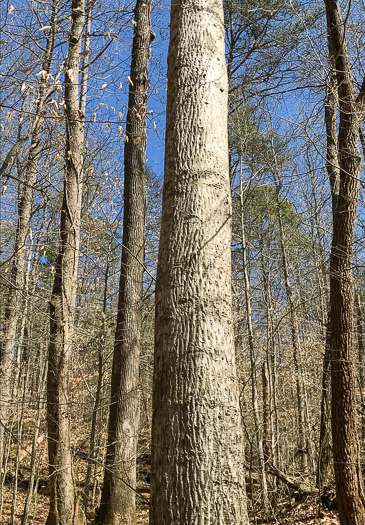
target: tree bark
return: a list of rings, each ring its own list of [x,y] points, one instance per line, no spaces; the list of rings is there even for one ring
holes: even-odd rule
[[[136,460],[139,424],[139,367],[141,340],[142,304],[146,220],[146,178],[145,174],[146,140],[146,118],[148,91],[149,86],[148,75],[151,41],[151,0],[137,0],[134,12],[134,31],[132,55],[124,162],[125,171],[124,190],[123,240],[117,321],[114,348],[111,384],[111,396],[106,464],[101,502],[95,523],[106,525],[132,525],[135,521]]]
[[[361,405],[361,418],[360,423],[361,435],[361,439],[362,443],[365,443],[365,411],[364,413],[365,406],[364,393],[365,387],[364,358],[365,360],[364,349],[364,342],[363,319],[364,319],[362,306],[361,303],[360,293],[357,290],[355,293],[356,315],[356,327],[358,346],[358,385],[360,392],[359,396]]]
[[[171,28],[168,61],[168,83],[165,173],[161,233],[156,288],[156,316],[152,443],[150,525],[188,524],[223,525],[244,525],[248,523],[245,494],[244,446],[237,384],[231,308],[231,206],[229,178],[227,128],[227,74],[225,60],[223,9],[221,0],[176,0],[171,7]]]
[[[68,398],[68,384],[69,368],[72,346],[73,317],[75,308],[80,228],[84,126],[84,119],[79,109],[79,88],[78,83],[82,36],[84,25],[84,0],[72,0],[72,14],[68,53],[65,65],[66,150],[65,155],[66,166],[60,227],[59,250],[55,267],[55,277],[50,304],[50,337],[47,380],[47,411],[50,501],[50,507],[46,525],[69,525],[78,523],[76,499],[73,481],[70,441],[70,420]]]
[[[330,59],[335,66],[340,118],[339,125],[338,142],[340,178],[339,192],[333,215],[333,234],[330,261],[330,336],[332,395],[332,424],[333,450],[337,500],[341,525],[363,525],[365,521],[365,501],[360,463],[360,453],[356,423],[356,383],[354,363],[353,335],[354,327],[353,315],[354,303],[354,287],[352,271],[353,246],[359,193],[361,162],[358,137],[360,124],[363,113],[364,83],[357,98],[353,79],[344,30],[344,24],[338,0],[325,0]]]

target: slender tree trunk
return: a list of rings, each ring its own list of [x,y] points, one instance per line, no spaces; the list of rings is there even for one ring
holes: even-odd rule
[[[320,488],[325,484],[329,475],[330,463],[332,458],[331,427],[331,405],[330,401],[331,397],[331,351],[330,347],[331,337],[331,332],[329,319],[327,325],[322,377],[322,388],[321,411],[320,433],[317,475],[317,483]],[[332,69],[327,90],[327,94],[325,106],[326,148],[326,168],[330,183],[332,200],[332,211],[336,210],[339,191],[340,177],[338,153],[337,120],[337,101],[336,84],[334,74],[334,68],[332,63]]]
[[[141,338],[143,277],[144,267],[146,204],[146,185],[145,168],[146,146],[146,118],[148,91],[148,69],[152,36],[151,31],[151,0],[137,0],[134,12],[134,30],[125,149],[125,159],[123,240],[117,323],[115,338],[111,384],[111,397],[106,464],[101,502],[96,522],[104,525],[135,524],[135,512],[136,462],[139,424],[139,366]]]
[[[29,513],[34,491],[35,486],[36,470],[36,458],[38,443],[38,439],[41,421],[42,411],[42,398],[45,393],[43,389],[45,384],[47,371],[47,363],[44,359],[43,368],[41,372],[40,371],[39,394],[37,412],[37,417],[35,425],[32,447],[31,457],[30,472],[28,491],[24,507],[21,523],[21,525],[27,525]]]
[[[38,102],[35,112],[34,122],[31,127],[31,138],[24,179],[19,195],[18,218],[14,247],[11,280],[11,284],[6,302],[4,327],[0,344],[0,389],[1,393],[0,400],[0,487],[2,487],[3,463],[5,436],[5,431],[8,422],[11,397],[11,390],[13,382],[13,365],[14,351],[18,321],[20,316],[25,275],[26,242],[29,233],[33,202],[34,186],[37,178],[39,157],[41,152],[41,142],[44,125],[44,115],[46,108],[46,101],[50,92],[47,77],[41,79],[38,94]],[[47,75],[50,71],[56,32],[58,5],[58,0],[53,0],[50,23],[51,27],[47,41],[47,45],[41,68]],[[3,497],[0,493],[0,502]]]
[[[333,233],[330,262],[330,334],[332,397],[332,422],[333,450],[337,500],[341,525],[363,525],[365,521],[365,501],[360,463],[360,451],[357,433],[356,408],[356,380],[355,376],[353,339],[354,323],[353,319],[354,299],[354,287],[352,271],[353,246],[359,193],[361,162],[358,137],[360,124],[363,113],[365,82],[363,83],[358,98],[356,94],[344,31],[344,25],[338,0],[325,0],[327,20],[329,54],[335,66],[340,117],[338,139],[340,178],[339,192],[333,218]]]
[[[242,158],[241,161],[240,186],[240,202],[241,236],[242,258],[243,274],[245,290],[246,313],[247,319],[248,341],[250,354],[251,374],[251,385],[252,405],[254,425],[258,456],[259,468],[261,480],[263,499],[263,508],[267,513],[270,505],[269,502],[267,482],[267,477],[265,467],[265,461],[263,443],[262,429],[260,424],[260,420],[258,404],[257,379],[255,357],[254,338],[252,318],[251,297],[251,287],[247,257],[247,250],[243,210],[244,204],[243,184],[242,163]]]
[[[161,232],[156,289],[156,314],[152,444],[150,525],[159,525],[203,523],[207,525],[244,525],[248,523],[245,493],[244,447],[236,372],[231,306],[231,206],[228,159],[227,120],[227,75],[225,57],[223,8],[221,0],[176,0],[171,5],[171,28],[168,61],[168,80],[165,173]]]
[[[285,245],[283,223],[282,214],[279,197],[281,184],[280,180],[277,189],[277,208],[279,228],[279,238],[281,250],[284,278],[284,285],[289,308],[290,322],[290,329],[292,342],[294,363],[297,398],[298,432],[298,446],[297,453],[300,459],[299,464],[302,471],[306,471],[308,457],[305,427],[305,409],[302,372],[299,339],[295,309],[292,291],[290,284],[289,277],[287,254],[287,250]]]
[[[275,342],[274,326],[272,315],[273,307],[270,286],[270,270],[266,262],[266,258],[270,259],[270,251],[264,255],[264,248],[262,240],[260,243],[260,253],[264,292],[267,327],[266,334],[267,334],[266,357],[268,378],[269,398],[270,402],[269,407],[270,427],[271,431],[270,435],[271,439],[271,455],[276,466],[280,469],[279,459],[280,455],[279,450],[279,442],[278,437],[279,433],[277,397],[277,380],[276,365]]]
[[[265,362],[262,365],[262,388],[263,410],[263,433],[264,437],[263,446],[263,450],[265,463],[270,460],[272,454],[271,445],[271,431],[270,408],[270,394],[269,381],[268,368]]]
[[[106,317],[107,299],[107,292],[109,277],[109,260],[107,261],[105,272],[104,282],[103,305],[101,330],[98,345],[98,379],[92,416],[92,420],[90,438],[90,451],[88,460],[87,471],[85,479],[84,498],[84,513],[86,517],[89,503],[89,494],[91,482],[92,469],[95,468],[95,460],[96,456],[95,451],[97,424],[97,417],[100,410],[101,399],[103,380],[104,356],[107,331]]]
[[[68,387],[69,366],[72,348],[72,340],[73,318],[75,305],[80,227],[84,125],[84,119],[79,109],[79,91],[78,82],[82,35],[84,24],[84,0],[72,0],[72,14],[68,53],[65,68],[66,151],[66,167],[60,228],[59,249],[55,267],[55,277],[50,304],[50,338],[47,380],[47,411],[50,503],[47,525],[71,525],[78,522],[76,499],[73,483],[72,462],[70,444],[70,420],[68,396]]]

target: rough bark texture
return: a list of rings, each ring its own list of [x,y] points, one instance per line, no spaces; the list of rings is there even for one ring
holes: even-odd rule
[[[69,368],[72,346],[72,332],[76,293],[80,227],[82,159],[84,131],[84,121],[79,110],[79,69],[82,35],[84,24],[84,0],[72,0],[72,18],[69,36],[69,46],[65,69],[66,146],[65,156],[66,165],[63,200],[61,214],[59,249],[55,267],[55,277],[50,304],[50,338],[47,380],[47,413],[49,469],[50,508],[46,525],[70,525],[79,522],[73,481],[69,431],[70,427],[68,399],[68,382]]]
[[[125,149],[125,159],[123,240],[117,323],[115,339],[111,385],[111,397],[106,465],[101,503],[96,522],[105,525],[134,525],[135,515],[136,460],[139,422],[139,365],[141,338],[142,302],[145,240],[146,198],[145,159],[146,155],[146,119],[148,88],[148,68],[150,56],[151,34],[151,0],[137,0],[134,12],[135,25],[133,42],[130,86]]]
[[[365,353],[363,324],[364,320],[363,311],[361,303],[360,293],[357,290],[355,294],[356,316],[356,326],[358,346],[358,381],[359,395],[361,406],[361,422],[360,426],[361,430],[361,439],[362,443],[365,443],[365,415],[364,411],[365,405],[364,395],[365,385],[364,363],[365,357]]]
[[[11,280],[11,284],[6,302],[4,325],[0,343],[0,389],[1,393],[0,404],[0,491],[2,491],[2,466],[4,451],[5,431],[8,423],[11,398],[11,390],[13,382],[13,361],[18,321],[21,311],[25,273],[26,244],[29,233],[33,202],[34,188],[37,178],[39,157],[41,150],[41,142],[44,125],[44,115],[46,107],[46,101],[50,93],[50,90],[47,79],[41,78],[38,94],[38,103],[36,108],[34,121],[31,127],[32,132],[27,162],[25,168],[25,175],[19,198],[18,219],[14,247]],[[58,0],[53,0],[52,11],[50,23],[51,29],[48,37],[46,49],[42,63],[42,70],[49,74],[52,58],[55,38],[58,6]]]
[[[227,75],[225,61],[223,11],[221,0],[180,0],[172,2],[170,43],[168,58],[168,87],[165,174],[161,233],[156,292],[156,323],[153,409],[150,525],[217,525],[247,525],[243,439],[238,395],[231,312],[231,208],[228,161],[227,120]]]
[[[329,52],[335,66],[340,117],[338,139],[340,178],[339,193],[333,216],[333,235],[330,262],[330,333],[332,397],[332,426],[334,463],[337,499],[341,525],[363,525],[365,521],[365,502],[360,464],[360,454],[356,424],[356,384],[354,362],[353,336],[354,324],[353,320],[354,290],[352,267],[353,246],[359,191],[361,161],[358,138],[359,126],[363,111],[364,83],[357,99],[346,44],[343,21],[338,0],[325,0],[328,34]]]

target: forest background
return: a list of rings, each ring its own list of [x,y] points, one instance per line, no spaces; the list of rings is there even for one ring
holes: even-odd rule
[[[229,81],[229,155],[233,211],[232,263],[235,339],[242,415],[244,424],[250,516],[277,515],[299,495],[320,493],[334,481],[329,425],[329,386],[325,355],[329,297],[329,260],[332,228],[331,185],[328,173],[328,148],[325,112],[331,91],[331,68],[329,64],[325,7],[322,2],[267,0],[228,0],[225,4],[226,55]],[[46,427],[46,385],[49,339],[49,311],[57,259],[64,175],[67,168],[65,95],[64,66],[70,55],[67,44],[73,15],[69,1],[2,2],[1,6],[0,53],[1,214],[0,311],[4,334],[9,303],[17,312],[12,343],[9,399],[2,399],[10,406],[1,435],[4,470],[1,475],[1,509],[11,524],[40,518],[38,491],[43,489],[48,475]],[[68,387],[67,414],[70,423],[74,484],[81,496],[82,506],[90,520],[100,500],[107,442],[112,360],[116,325],[122,239],[124,176],[124,147],[128,138],[126,129],[132,41],[135,24],[134,3],[88,1],[79,60],[85,82],[79,82],[85,125],[82,166],[83,191],[81,205],[79,257]],[[162,197],[169,6],[157,1],[152,7],[152,37],[147,114],[147,181],[146,252],[144,264],[142,335],[140,367],[140,422],[137,459],[140,508],[144,506],[149,483],[154,324],[154,294]],[[357,416],[361,448],[365,439],[363,327],[364,319],[364,196],[361,182],[353,261],[355,281],[355,360],[357,383]],[[359,0],[344,8],[345,31],[355,86],[360,88],[364,74],[363,58],[365,5]],[[22,243],[16,242],[25,191],[30,205],[29,220]],[[14,278],[14,260],[22,267],[22,276]],[[74,71],[65,68],[70,81]]]

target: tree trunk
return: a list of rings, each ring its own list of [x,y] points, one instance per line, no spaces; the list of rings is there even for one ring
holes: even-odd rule
[[[134,30],[130,84],[124,162],[125,169],[124,192],[123,241],[116,333],[115,338],[111,386],[111,397],[106,465],[101,503],[96,522],[104,525],[135,524],[135,515],[136,459],[139,423],[139,368],[141,337],[143,279],[144,265],[146,208],[146,185],[145,168],[146,146],[146,118],[148,91],[148,68],[150,56],[151,37],[151,0],[137,0],[134,12]]]
[[[268,368],[265,362],[262,365],[262,387],[263,409],[263,432],[264,438],[263,445],[263,449],[265,464],[271,459],[272,452],[271,445],[271,430],[270,407],[270,394],[269,381]],[[266,466],[264,471],[267,471]]]
[[[360,392],[361,412],[361,422],[360,420],[361,437],[362,443],[365,443],[365,400],[364,396],[365,384],[364,361],[365,357],[364,352],[365,348],[364,343],[363,320],[364,319],[362,307],[361,302],[360,294],[357,290],[355,294],[356,313],[356,317],[357,321],[356,326],[357,330],[358,350],[358,384]]]
[[[254,339],[251,300],[252,302],[251,286],[247,258],[247,250],[244,219],[244,198],[243,185],[242,162],[241,158],[240,183],[240,216],[241,238],[242,258],[243,276],[244,282],[248,338],[248,342],[250,354],[251,374],[251,394],[255,436],[256,438],[259,468],[261,479],[261,483],[263,499],[263,507],[266,513],[269,511],[269,502],[267,482],[267,477],[265,467],[265,462],[262,429],[260,423],[258,404],[257,380],[255,356]]]
[[[331,394],[331,379],[330,375],[331,361],[331,351],[330,347],[331,331],[329,322],[327,322],[325,349],[323,362],[322,383],[321,415],[317,477],[317,483],[320,488],[325,484],[329,475],[330,463],[332,458],[331,439],[331,422],[330,424],[331,412],[330,402]],[[337,111],[337,103],[336,84],[334,74],[334,67],[331,63],[331,72],[327,92],[325,107],[326,147],[326,168],[330,183],[332,202],[332,211],[336,210],[339,192],[340,176],[338,161]],[[324,251],[322,245],[320,244],[321,251]]]
[[[361,162],[358,139],[359,127],[363,112],[363,105],[365,82],[362,86],[359,97],[356,96],[344,31],[344,25],[338,0],[325,0],[329,50],[330,56],[335,66],[340,117],[338,139],[340,178],[339,194],[333,216],[333,234],[330,261],[330,334],[332,397],[332,421],[333,451],[337,498],[341,525],[363,525],[365,521],[365,501],[360,463],[360,454],[356,421],[356,381],[355,377],[353,339],[354,324],[353,320],[354,290],[352,267],[353,246],[358,203]]]
[[[84,119],[79,109],[79,91],[78,82],[82,35],[84,24],[84,0],[72,0],[72,16],[67,60],[65,66],[66,162],[64,193],[61,214],[59,249],[55,267],[55,277],[50,304],[50,337],[47,380],[47,411],[50,503],[47,525],[70,525],[78,522],[75,492],[73,484],[72,463],[70,444],[70,420],[68,400],[68,386],[69,366],[72,348],[72,340],[73,318],[75,305],[80,229],[80,213],[81,207]]]
[[[285,244],[283,222],[281,207],[279,198],[281,186],[281,182],[279,179],[277,189],[277,208],[279,228],[279,238],[281,250],[284,278],[284,285],[289,309],[291,338],[292,342],[297,396],[298,435],[298,444],[296,454],[299,458],[299,466],[302,472],[306,470],[308,462],[308,456],[305,426],[305,403],[301,361],[299,339],[297,324],[297,319],[291,286],[289,280],[289,274],[287,254],[287,250]]]
[[[227,123],[227,75],[225,59],[223,9],[221,0],[176,0],[171,7],[171,28],[168,61],[168,81],[165,173],[161,233],[156,288],[156,316],[152,443],[150,525],[186,524],[223,525],[244,525],[248,523],[245,493],[244,445],[238,394],[231,310],[231,207],[228,158]]]

